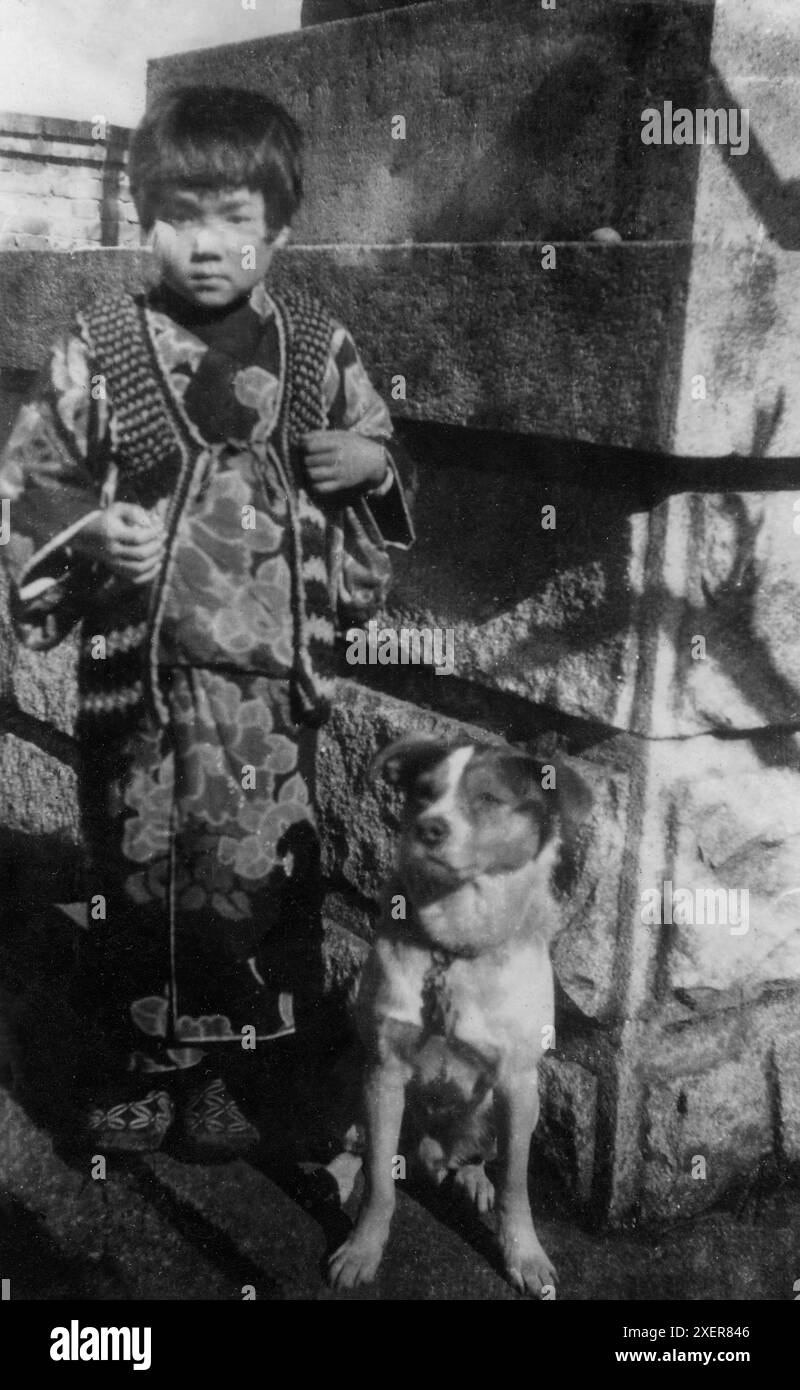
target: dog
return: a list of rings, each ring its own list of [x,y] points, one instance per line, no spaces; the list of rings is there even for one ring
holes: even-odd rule
[[[430,736],[415,735],[390,744],[372,766],[406,794],[396,876],[386,886],[374,947],[364,967],[356,1000],[356,1022],[368,1055],[364,1095],[366,1142],[364,1199],[354,1231],[329,1259],[329,1279],[335,1288],[349,1288],[375,1279],[395,1207],[395,1167],[401,1135],[416,1115],[417,1161],[437,1182],[452,1174],[454,1183],[483,1211],[495,1208],[500,1257],[505,1275],[518,1292],[539,1298],[557,1276],[533,1228],[527,1184],[530,1141],[538,1119],[537,1065],[555,1018],[549,944],[562,925],[551,881],[562,841],[574,839],[592,801],[583,780],[562,762],[543,765],[511,747],[452,746]],[[496,1195],[483,1166],[492,1155],[492,1127],[497,1135],[498,1179]]]

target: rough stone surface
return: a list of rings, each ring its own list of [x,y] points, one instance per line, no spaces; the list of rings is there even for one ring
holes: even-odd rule
[[[616,1013],[619,1007],[615,991],[615,973],[618,951],[618,919],[623,865],[622,860],[630,811],[628,778],[626,774],[576,761],[576,766],[592,792],[591,814],[582,829],[576,872],[572,874],[563,899],[564,929],[553,946],[553,961],[557,979],[570,1001],[587,1017],[604,1019]]]
[[[787,343],[795,340],[800,322],[797,298],[798,257],[766,242],[760,247],[697,248],[693,258],[687,296],[684,351],[671,445],[677,454],[725,456],[730,453],[753,458],[796,456],[799,395],[795,377],[788,368]]]
[[[589,1202],[594,1171],[595,1141],[597,1126],[597,1078],[583,1067],[566,1059],[546,1056],[540,1065],[539,1073],[541,1116],[535,1139],[536,1146],[555,1164],[568,1190],[583,1205]]]
[[[328,994],[348,1008],[354,1004],[361,970],[369,950],[367,942],[352,930],[352,911],[345,912],[347,927],[337,920],[337,903],[333,902],[333,912],[331,900],[335,895],[327,893],[324,906],[324,938],[325,988]]]
[[[681,602],[675,594],[675,621],[672,631],[675,653],[671,716],[685,729],[692,724],[734,729],[790,725],[800,719],[800,625],[795,598],[799,537],[795,530],[800,494],[782,491],[769,494],[743,492],[688,498],[682,508],[685,519],[685,596]],[[664,709],[660,718],[668,724],[671,711]]]
[[[1,758],[3,773],[0,783],[0,825],[35,837],[40,835],[63,834],[74,840],[78,839],[76,799],[74,774],[58,759],[48,755],[27,741],[12,734],[3,734]]]
[[[418,3],[418,0],[303,0],[301,11],[301,24],[305,26],[343,19],[359,18],[367,14],[403,7],[409,4]]]
[[[763,1058],[744,1050],[742,1055],[722,1063],[709,1073],[685,1076],[648,1087],[645,1099],[642,1189],[642,1218],[646,1222],[666,1216],[687,1217],[707,1208],[735,1185],[772,1149],[771,1116]],[[692,1177],[693,1160],[705,1159],[705,1177]]]
[[[800,788],[798,735],[774,731],[749,740],[694,739],[671,753],[663,782],[662,807],[665,830],[663,879],[695,896],[700,890],[716,890],[712,923],[698,924],[697,903],[693,905],[694,924],[641,927],[662,937],[668,956],[665,978],[670,990],[690,1000],[698,991],[707,1006],[716,990],[720,1008],[741,997],[755,997],[767,983],[795,983],[800,977],[800,881],[797,870],[800,847]],[[746,915],[742,916],[743,892],[748,894]],[[664,892],[660,881],[645,885]],[[709,898],[703,913],[708,916]]]
[[[391,396],[392,376],[405,374],[407,401],[397,401],[397,415],[482,428],[494,428],[706,460],[736,454],[756,460],[794,456],[799,389],[784,347],[797,333],[800,268],[794,255],[771,247],[696,248],[692,256],[682,246],[556,246],[556,268],[542,269],[542,245],[517,245],[297,250],[283,256],[279,276],[323,295],[346,322],[354,324],[381,387]],[[414,318],[397,317],[390,306],[414,302]],[[697,375],[704,375],[706,399],[692,399]],[[480,309],[466,291],[471,283],[481,283]],[[753,462],[753,483],[766,470]],[[662,481],[669,485],[672,475],[666,460]],[[731,459],[731,479],[742,477]]]
[[[780,1135],[783,1154],[790,1163],[800,1163],[800,1034],[796,1031],[788,1036],[776,1037],[774,1045],[775,1070],[780,1110]]]
[[[77,655],[76,637],[71,635],[48,653],[33,653],[20,645],[14,636],[8,612],[8,577],[0,567],[0,692],[5,699],[11,699],[18,708],[68,734],[73,732],[77,709],[75,674]]]
[[[282,258],[279,283],[297,285],[322,296],[357,334],[378,386],[391,399],[393,376],[404,375],[406,399],[397,401],[397,414],[413,419],[504,430],[639,449],[669,450],[671,434],[671,387],[676,384],[674,355],[681,336],[690,257],[685,247],[557,246],[555,269],[544,269],[541,244],[474,246],[461,245],[384,248],[297,249]],[[480,310],[469,288],[480,284]],[[399,304],[414,305],[414,314],[398,313]]]
[[[627,238],[689,238],[698,149],[675,147],[652,158],[640,141],[642,109],[676,94],[694,106],[706,77],[713,10],[712,3],[620,3],[616,0],[585,0],[549,11],[528,0],[500,0],[488,8],[481,0],[441,0],[370,15],[358,22],[308,28],[297,33],[156,60],[149,67],[149,95],[186,82],[232,83],[275,93],[298,119],[306,135],[309,201],[297,224],[298,238],[315,242],[579,240],[600,226],[613,226]],[[392,139],[392,119],[405,116],[405,139]]]
[[[67,254],[35,252],[0,254],[0,369],[37,370],[43,365],[54,337],[68,326],[76,310],[97,295],[118,289],[140,289],[153,260],[146,252],[108,248]]]
[[[633,4],[591,0],[549,11],[523,0],[507,0],[489,13],[477,0],[448,0],[406,8],[373,0],[307,0],[305,23],[388,10],[360,23],[158,60],[150,68],[151,92],[183,80],[231,81],[274,89],[293,109],[307,133],[310,198],[298,234],[313,241],[581,239],[600,226],[612,226],[630,239],[681,238],[716,242],[770,237],[789,250],[798,246],[797,153],[793,136],[800,21],[790,1],[771,3],[768,23],[757,0],[719,0],[719,4]],[[641,145],[641,113],[648,105],[661,109],[665,100],[691,109],[745,107],[751,112],[750,156],[731,156],[724,146]],[[391,117],[406,112],[406,141],[391,141]],[[352,44],[359,44],[359,72],[351,70]],[[483,55],[491,48],[494,60],[488,70]]]
[[[718,146],[702,149],[699,160],[694,239],[747,238],[758,241],[766,235],[787,249],[800,249],[800,153],[795,135],[798,100],[797,72],[800,61],[800,13],[791,0],[770,0],[768,8],[759,0],[718,0],[715,10],[710,73],[703,105],[718,108],[741,107],[749,110],[749,150],[746,156],[726,157],[728,152]]]

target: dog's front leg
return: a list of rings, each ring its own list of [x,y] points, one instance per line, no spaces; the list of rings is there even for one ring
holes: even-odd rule
[[[537,1237],[532,1218],[528,1194],[528,1165],[531,1138],[537,1122],[539,1107],[536,1071],[525,1070],[521,1074],[503,1078],[495,1089],[495,1098],[500,1174],[496,1197],[496,1210],[498,1214],[498,1234],[505,1270],[510,1281],[520,1292],[540,1297],[545,1285],[554,1285],[556,1274]]]
[[[393,1162],[397,1154],[409,1069],[395,1058],[373,1066],[368,1073],[365,1089],[365,1121],[366,1133],[365,1194],[357,1224],[351,1236],[331,1257],[329,1264],[329,1280],[335,1288],[350,1288],[375,1278],[386,1243],[395,1204],[395,1182],[393,1174]]]

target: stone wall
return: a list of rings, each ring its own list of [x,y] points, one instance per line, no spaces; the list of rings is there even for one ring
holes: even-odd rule
[[[139,238],[138,221],[128,188],[126,169],[130,130],[105,124],[99,117],[96,123],[0,112],[0,249],[50,249],[69,250],[89,246],[137,245]]]
[[[364,0],[303,0],[301,11],[301,22],[303,26],[318,24],[340,19],[359,18],[367,14],[402,7],[403,0]],[[405,0],[405,3],[414,3],[414,0]]]
[[[398,373],[406,379],[396,421],[420,462],[419,545],[399,561],[388,621],[454,627],[457,670],[447,679],[407,668],[368,668],[344,683],[319,756],[332,982],[351,989],[370,932],[378,883],[390,860],[398,805],[366,775],[371,753],[405,728],[454,729],[572,756],[594,790],[594,808],[565,900],[567,927],[555,946],[559,1046],[547,1061],[540,1140],[578,1199],[610,1221],[687,1216],[731,1195],[757,1171],[777,1173],[800,1160],[800,907],[794,869],[800,825],[800,673],[797,668],[796,517],[799,407],[796,371],[799,146],[789,134],[797,100],[800,17],[788,3],[736,0],[636,3],[590,0],[546,11],[526,0],[435,0],[269,39],[165,59],[150,66],[151,93],[190,79],[257,85],[283,98],[308,132],[308,201],[275,275],[318,291],[354,330],[376,384],[388,398]],[[0,261],[19,335],[0,334],[0,366],[21,380],[98,265],[85,257],[65,279],[45,256],[26,277],[19,256]],[[738,159],[717,146],[643,147],[640,114],[645,105],[711,103],[721,91],[750,103],[751,151]],[[642,898],[668,883],[677,889],[749,892],[749,921],[649,923]],[[49,720],[69,702],[69,651],[44,663],[19,657],[4,678],[26,719]],[[55,753],[28,747],[50,795],[46,813],[74,845],[73,812]],[[7,823],[51,833],[49,821],[16,774],[7,780]],[[102,274],[127,279],[143,272],[142,258],[104,252]],[[606,224],[623,236],[617,245],[591,239]],[[556,530],[542,528],[542,507],[556,506]],[[405,140],[392,139],[394,116],[405,115]]]

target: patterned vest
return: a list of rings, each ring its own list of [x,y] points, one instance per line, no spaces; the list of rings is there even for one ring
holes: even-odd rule
[[[293,657],[291,689],[294,716],[307,724],[322,724],[329,714],[330,702],[322,688],[333,669],[332,652],[339,577],[331,560],[342,551],[342,511],[329,513],[326,521],[318,507],[308,507],[295,466],[297,442],[305,432],[326,427],[322,388],[333,328],[331,317],[317,300],[292,290],[281,295],[269,294],[276,309],[282,361],[281,406],[266,448],[285,489],[288,501],[292,574]],[[169,579],[171,555],[180,519],[197,485],[199,457],[207,446],[173,398],[147,327],[145,295],[112,295],[100,298],[80,318],[98,371],[105,377],[113,406],[112,446],[121,481],[131,482],[144,505],[157,495],[172,494],[165,520],[166,546],[160,573],[152,587],[146,622],[145,699],[163,724],[168,718],[159,683],[158,664],[159,633]],[[104,694],[96,696],[110,710],[113,702],[114,662],[103,665]],[[328,574],[327,584],[318,576]]]

